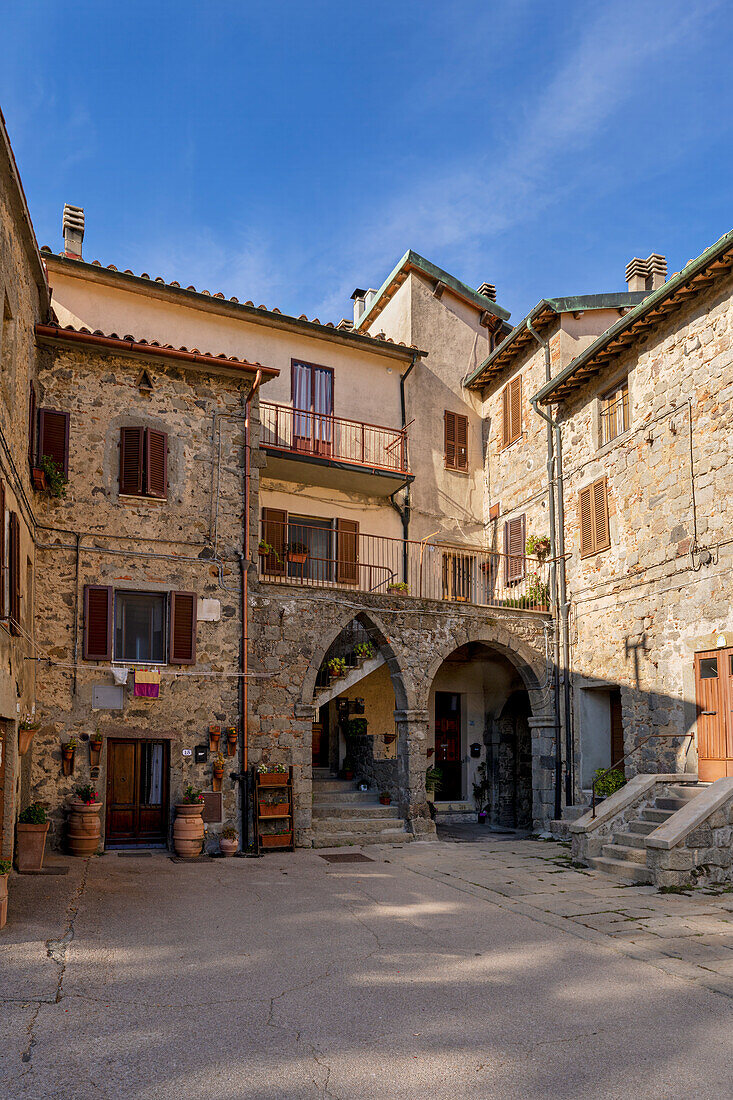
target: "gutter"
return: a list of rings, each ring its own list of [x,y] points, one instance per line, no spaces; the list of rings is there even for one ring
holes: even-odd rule
[[[557,820],[561,817],[561,778],[560,671],[562,672],[565,730],[565,754],[566,758],[565,789],[566,806],[573,802],[573,748],[569,669],[570,665],[567,588],[564,531],[565,526],[562,458],[562,438],[559,425],[539,407],[536,396],[530,398],[531,407],[547,424],[548,481],[551,534],[551,554],[554,560],[553,571],[553,596],[559,606],[560,620],[560,631],[555,633],[555,654],[556,658],[554,679],[556,752],[555,769],[555,808]],[[526,320],[526,328],[544,351],[546,380],[551,381],[550,343],[541,338],[533,327],[531,315]],[[562,640],[562,667],[560,663],[560,648]]]

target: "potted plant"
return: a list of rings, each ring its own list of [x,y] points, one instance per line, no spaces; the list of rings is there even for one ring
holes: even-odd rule
[[[288,558],[290,562],[301,564],[305,563],[309,554],[309,548],[307,543],[295,541],[288,544]]]
[[[288,847],[292,845],[292,830],[285,832],[277,832],[261,834],[260,839],[261,846],[264,848],[275,848]]]
[[[35,733],[39,727],[38,723],[31,715],[27,715],[19,724],[18,745],[18,749],[19,755],[23,756],[29,749]]]
[[[327,666],[331,679],[336,679],[346,675],[346,660],[342,657],[334,657],[329,660]]]
[[[227,825],[221,832],[219,839],[220,852],[226,857],[230,857],[234,855],[238,848],[238,835],[237,830]]]
[[[379,796],[379,800],[380,804],[387,806],[391,805],[391,795],[389,791],[382,791]]]
[[[19,872],[38,871],[42,869],[45,850],[46,837],[49,827],[46,810],[43,804],[35,801],[20,813],[16,830],[17,846],[17,865]]]
[[[213,777],[221,781],[223,779],[224,769],[224,756],[219,752],[213,762],[212,769]]]
[[[282,564],[282,559],[274,546],[264,540],[260,540],[258,550],[260,557],[263,559],[271,558],[279,564]]]
[[[47,485],[45,471],[38,466],[33,466],[31,470],[33,488],[40,492],[46,491]]]
[[[364,717],[356,717],[350,719],[348,723],[348,737],[363,736],[367,734],[368,726],[368,720]]]
[[[261,818],[272,817],[278,817],[289,816],[290,810],[290,804],[288,795],[284,793],[268,795],[260,802],[259,810],[259,814]]]
[[[403,581],[393,582],[388,583],[387,588],[388,593],[409,594],[409,587],[407,583]]]
[[[98,728],[90,738],[89,744],[90,750],[90,766],[95,768],[99,766],[103,742],[102,736]]]
[[[362,665],[366,660],[371,659],[374,655],[374,647],[369,643],[359,643],[355,648],[354,652],[358,663]]]
[[[626,779],[622,771],[618,769],[609,770],[603,769],[597,769],[594,774],[593,783],[596,796],[596,802],[605,799],[623,787],[626,783]]]
[[[11,861],[7,859],[0,859],[0,928],[5,926],[7,919],[8,893],[8,876],[12,866]]]
[[[70,804],[68,826],[68,845],[71,854],[75,856],[89,856],[97,853],[101,834],[100,812],[102,804],[95,788],[89,783],[75,787],[75,795]]]
[[[226,734],[227,744],[227,755],[231,757],[235,756],[238,742],[238,733],[236,727],[229,727]]]
[[[443,778],[442,770],[436,766],[432,766],[427,768],[425,779],[425,787],[427,796],[429,801],[434,801],[435,797],[441,790]]]
[[[221,728],[218,726],[209,726],[209,751],[214,752],[218,752],[221,735]]]
[[[547,583],[541,581],[538,574],[535,573],[530,576],[530,581],[526,595],[526,599],[529,607],[535,610],[542,611],[549,611],[549,587]]]
[[[542,536],[530,535],[526,541],[526,554],[537,558],[543,562],[548,555],[551,547],[550,537],[546,536]]]
[[[259,786],[286,786],[288,770],[285,765],[277,764],[269,766],[264,763],[257,765],[257,777]]]
[[[182,801],[176,804],[176,818],[174,824],[173,834],[174,848],[177,855],[184,858],[196,858],[202,854],[204,838],[204,825],[202,817],[204,805],[204,796],[200,790],[189,784],[185,789]]]
[[[43,455],[40,460],[39,465],[40,469],[45,477],[45,491],[51,496],[57,498],[65,498],[68,480],[64,473],[63,468],[51,457],[47,455]]]
[[[63,774],[68,776],[72,774],[74,769],[74,761],[76,748],[78,743],[76,737],[72,736],[67,743],[62,743],[61,755],[62,753],[62,766]]]
[[[344,760],[343,769],[343,776],[345,781],[352,781],[354,778],[354,764],[347,756]]]
[[[388,746],[392,744],[396,741],[397,737],[397,733],[386,733],[382,735],[383,743]]]

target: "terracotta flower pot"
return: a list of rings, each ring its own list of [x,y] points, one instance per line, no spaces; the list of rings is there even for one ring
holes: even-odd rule
[[[268,834],[262,835],[260,839],[262,847],[267,848],[274,848],[287,847],[292,845],[292,832],[278,834]]]
[[[25,755],[31,744],[35,733],[38,727],[34,727],[29,729],[19,729],[18,734],[18,751],[21,756]]]
[[[73,799],[69,808],[68,831],[67,835],[69,850],[73,856],[89,856],[94,854],[98,851],[101,833],[100,813],[102,806],[101,801],[87,804],[78,799]]]
[[[0,875],[0,928],[5,926],[7,919],[8,893],[8,873]]]
[[[391,796],[387,795],[380,795],[379,800],[380,804],[387,806],[391,805]]]
[[[213,767],[213,776],[220,780],[223,778],[224,771],[223,767]]]
[[[290,808],[289,801],[284,803],[270,804],[262,804],[259,808],[259,813],[260,817],[279,817],[290,813]]]
[[[303,564],[307,561],[308,555],[307,553],[298,552],[290,551],[288,554],[288,560],[292,563]]]
[[[18,824],[16,828],[17,844],[17,864],[19,872],[42,870],[46,839],[49,826],[49,822],[41,824]]]
[[[226,857],[230,857],[234,855],[238,849],[238,839],[232,839],[220,838],[219,843],[222,854]]]
[[[352,781],[354,777],[354,774],[352,770],[348,770],[344,769],[344,780],[348,781]]]
[[[202,819],[203,803],[185,803],[176,805],[176,818],[174,824],[173,834],[174,848],[177,855],[182,857],[193,858],[201,855],[203,849],[204,835],[204,824]]]
[[[258,782],[260,786],[285,786],[288,781],[287,773],[258,773]]]

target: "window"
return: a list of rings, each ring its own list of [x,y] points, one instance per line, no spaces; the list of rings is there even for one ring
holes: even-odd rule
[[[522,383],[521,375],[509,382],[502,392],[502,446],[507,447],[518,440],[522,434]]]
[[[504,522],[505,584],[514,584],[523,578],[525,574],[525,566],[526,520],[525,513]]]
[[[120,428],[120,458],[119,491],[121,495],[146,496],[165,500],[167,494],[167,459],[168,449],[167,434],[154,429],[135,426]]]
[[[148,663],[194,664],[196,651],[197,597],[193,592],[174,592],[166,593],[113,590],[111,586],[87,585],[84,591],[84,656],[86,660],[108,661],[112,660]]]
[[[468,466],[467,441],[468,429],[468,420],[466,416],[446,410],[444,414],[444,455],[446,468],[456,470],[467,470]]]
[[[610,548],[610,536],[608,510],[608,494],[606,478],[601,478],[579,492],[580,557],[582,558]]]
[[[333,369],[293,360],[291,366],[292,370],[291,379],[294,419],[293,432],[295,449],[317,454],[331,455],[332,446],[333,391],[334,387]]]
[[[290,515],[282,509],[262,508],[262,541],[269,549],[260,558],[263,572],[271,576],[286,576],[293,579],[354,585],[359,582],[359,525],[356,521],[338,518],[334,520],[312,517]]]
[[[53,460],[68,479],[69,457],[69,413],[42,407],[39,411],[38,432],[38,462],[45,456]]]
[[[628,379],[622,382],[600,398],[600,433],[601,445],[607,444],[627,430],[629,426],[629,400]]]

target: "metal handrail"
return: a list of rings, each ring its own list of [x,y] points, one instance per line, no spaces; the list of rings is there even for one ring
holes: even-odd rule
[[[639,742],[622,757],[618,761],[602,771],[599,775],[596,775],[592,782],[592,819],[596,818],[596,783],[609,773],[616,770],[628,757],[632,756],[635,752],[652,739],[668,739],[676,737],[690,737],[691,742],[694,736],[694,733],[684,734],[650,734],[643,740]]]

